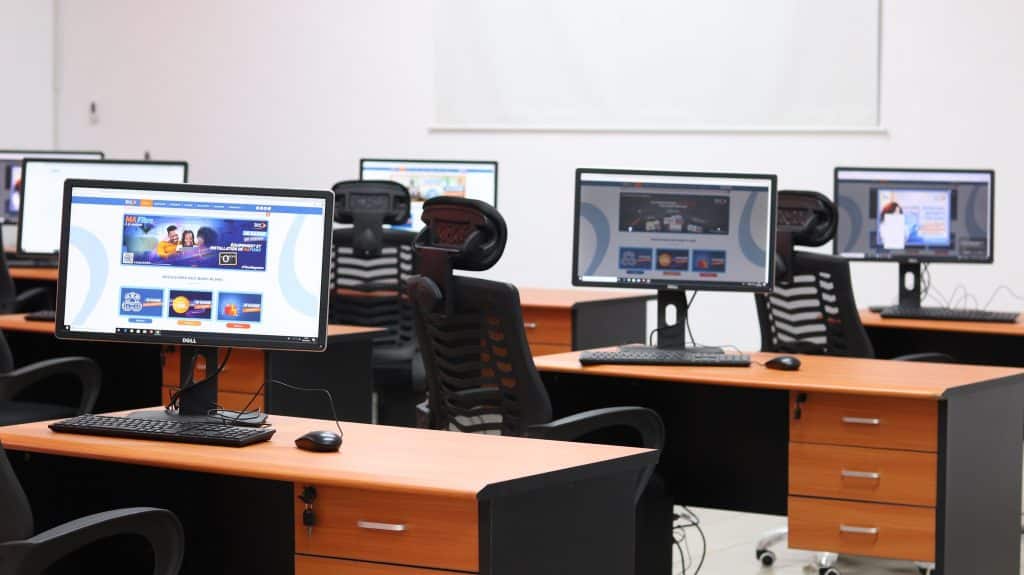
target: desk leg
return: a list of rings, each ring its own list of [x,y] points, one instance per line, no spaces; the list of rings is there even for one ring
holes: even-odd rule
[[[944,401],[940,402],[939,455],[936,546],[937,573],[943,575],[986,573],[1018,573],[1020,568],[1022,463],[1022,446],[1024,442],[1024,376],[1014,376],[971,386],[962,391],[955,388],[949,391]]]
[[[524,492],[482,500],[479,507],[481,575],[551,575],[571,573],[602,573],[627,574],[634,573],[634,507],[633,495],[638,478],[636,473],[621,473],[617,475],[546,487]]]

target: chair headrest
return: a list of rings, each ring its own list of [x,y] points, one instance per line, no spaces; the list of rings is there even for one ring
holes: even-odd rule
[[[368,215],[379,218],[381,224],[404,224],[410,216],[410,204],[409,193],[405,186],[396,182],[380,180],[351,180],[336,183],[332,188],[335,195],[334,220],[338,223],[355,223],[357,216]]]
[[[447,252],[451,268],[472,271],[480,271],[488,269],[495,265],[503,253],[507,239],[507,226],[501,214],[492,206],[481,201],[457,197],[441,196],[426,201],[421,219],[426,225],[414,241],[414,248],[433,248]]]
[[[335,195],[334,222],[354,224],[352,248],[359,256],[377,256],[382,250],[382,224],[405,224],[410,218],[410,199],[408,190],[398,182],[371,180],[338,181],[332,188]]]
[[[823,245],[835,236],[838,214],[835,204],[825,196],[815,191],[779,190],[778,195],[777,220],[777,233],[782,234],[790,234],[792,238],[792,245],[815,247]]]

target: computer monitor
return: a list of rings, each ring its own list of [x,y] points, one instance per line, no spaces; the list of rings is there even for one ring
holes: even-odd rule
[[[332,192],[84,180],[73,179],[63,183],[63,215],[59,235],[60,259],[55,334],[62,339],[183,345],[183,367],[198,353],[206,357],[207,375],[217,363],[216,347],[244,347],[264,349],[317,350],[325,349],[333,200]],[[181,414],[203,416],[216,405],[216,381],[181,396]],[[191,386],[191,370],[183,369],[182,388]]]
[[[391,226],[417,230],[423,227],[421,220],[423,202],[433,197],[445,195],[481,200],[497,208],[497,187],[498,165],[493,161],[463,161],[376,159],[361,159],[360,164],[360,180],[385,180],[399,182],[409,190],[411,203],[409,223],[401,226]]]
[[[898,169],[837,167],[835,171],[834,195],[839,214],[833,253],[852,260],[900,262],[899,294],[901,307],[919,307],[921,302],[921,264],[934,262],[955,263],[989,263],[993,262],[994,190],[994,171],[988,170]]]
[[[170,183],[183,183],[187,181],[188,166],[186,162],[147,161],[141,160],[90,160],[34,159],[30,158],[23,161],[23,182],[21,216],[18,237],[18,252],[23,255],[35,257],[55,257],[59,249],[61,213],[52,211],[54,206],[60,206],[65,180],[70,179],[86,179],[124,181],[140,181]]]
[[[659,304],[659,348],[685,347],[686,300],[684,290],[718,290],[748,292],[769,292],[774,282],[776,176],[760,174],[702,173],[593,169],[580,168],[576,172],[572,285],[585,286],[657,289]],[[674,306],[677,322],[671,323],[669,306]]]
[[[0,218],[3,224],[3,250],[8,251],[15,251],[17,244],[17,224],[21,206],[22,161],[26,158],[100,159],[105,158],[101,151],[14,150],[0,150],[0,204]]]

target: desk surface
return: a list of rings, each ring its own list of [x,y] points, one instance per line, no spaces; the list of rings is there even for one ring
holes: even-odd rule
[[[55,267],[11,267],[9,270],[11,277],[16,280],[25,280],[48,281],[56,282],[58,279],[58,269]]]
[[[607,290],[584,288],[552,289],[544,288],[519,287],[520,300],[523,307],[554,308],[560,309],[571,308],[577,304],[613,300],[636,299],[650,299],[656,297],[656,292],[645,290],[625,289]]]
[[[33,333],[52,334],[56,331],[53,323],[46,321],[30,321],[25,319],[25,314],[0,314],[0,331]],[[329,338],[373,334],[384,330],[382,328],[335,324],[328,324],[327,333]]]
[[[309,431],[334,428],[330,421],[272,415],[269,420],[278,431],[269,442],[239,448],[55,433],[43,421],[0,428],[0,441],[8,449],[227,475],[345,487],[397,490],[414,493],[437,493],[470,498],[485,495],[485,488],[517,479],[571,470],[585,475],[596,466],[607,470],[606,464],[635,468],[655,463],[658,457],[653,451],[636,448],[460,433],[343,422],[344,442],[338,453],[313,453],[296,449],[293,440]]]
[[[866,309],[861,309],[860,316],[862,323],[867,327],[949,332],[970,333],[1015,336],[1024,336],[1024,324],[1019,321],[1012,323],[932,320],[883,318],[880,314]]]
[[[622,378],[761,388],[915,398],[940,398],[951,388],[1024,373],[1018,369],[998,367],[951,364],[900,362],[884,360],[800,355],[802,365],[799,371],[772,370],[753,363],[750,367],[693,367],[671,366],[609,365],[582,367],[578,360],[579,352],[534,357],[535,366],[542,372],[577,374]],[[778,354],[751,353],[752,360],[763,363]]]

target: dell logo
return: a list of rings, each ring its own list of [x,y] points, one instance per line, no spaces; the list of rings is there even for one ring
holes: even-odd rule
[[[182,343],[187,344],[195,344],[197,343],[196,338],[192,337],[182,337]]]

